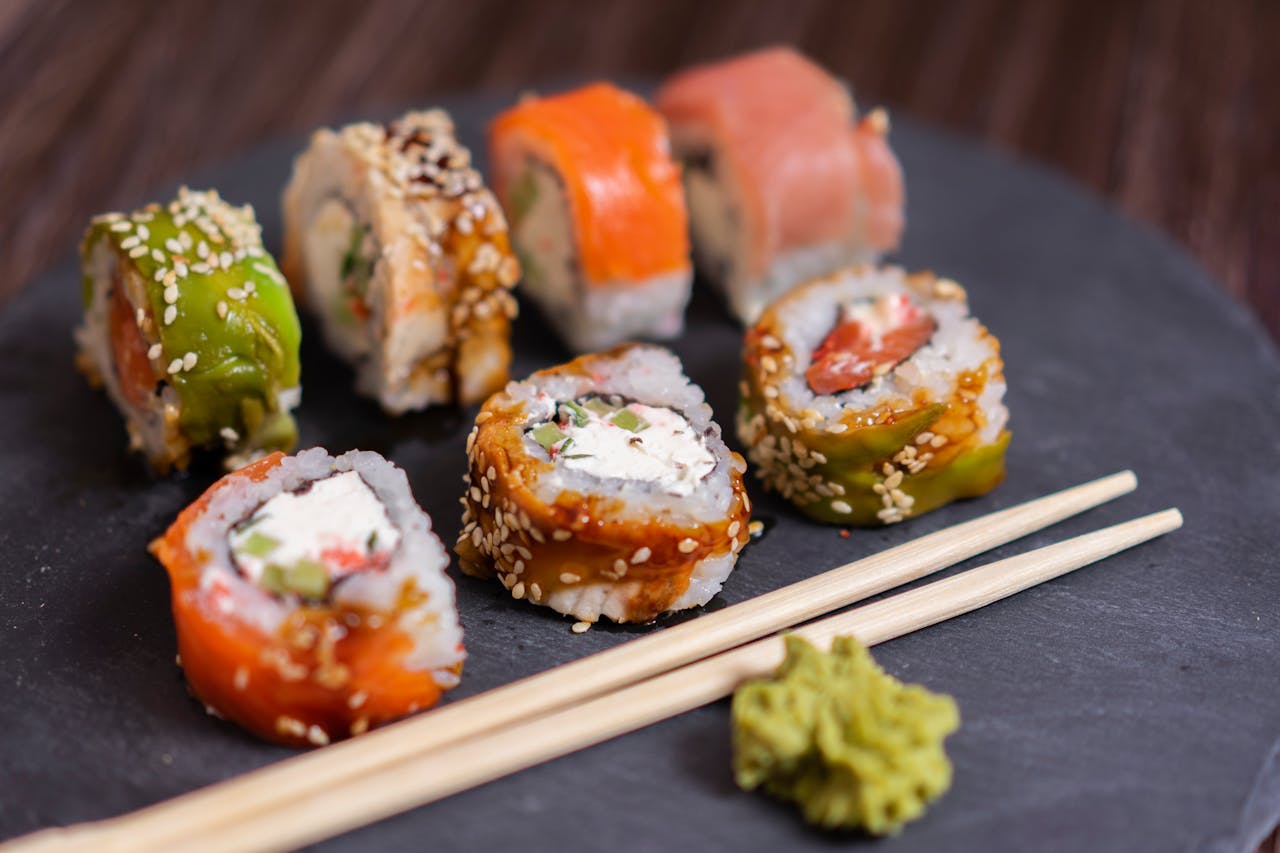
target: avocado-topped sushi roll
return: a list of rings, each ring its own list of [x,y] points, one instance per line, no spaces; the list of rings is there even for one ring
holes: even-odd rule
[[[84,323],[76,332],[79,367],[94,384],[101,384],[125,418],[132,448],[143,452],[158,472],[187,467],[194,450],[213,447],[224,452],[230,468],[273,449],[290,450],[297,439],[291,411],[299,401],[299,325],[289,289],[263,245],[252,208],[227,205],[215,191],[197,192],[183,188],[168,205],[150,204],[130,214],[110,213],[95,217],[81,245]]]
[[[703,605],[719,591],[747,540],[750,504],[742,484],[745,461],[726,447],[701,390],[684,376],[679,360],[666,349],[650,345],[630,345],[541,371],[493,396],[482,408],[467,443],[469,462],[462,531],[456,548],[464,573],[499,578],[511,594],[590,623],[602,618],[643,623],[662,613]]]
[[[681,332],[692,279],[685,205],[678,166],[672,160],[665,121],[641,99],[606,83],[598,83],[558,96],[526,99],[497,117],[490,127],[489,140],[495,188],[511,220],[513,238],[524,272],[522,291],[532,296],[569,347],[579,352],[601,349],[635,338],[670,339]]]
[[[853,267],[804,284],[768,307],[746,336],[737,432],[763,481],[817,521],[864,525],[899,522],[959,498],[981,495],[1004,479],[1008,413],[1003,403],[1005,384],[998,340],[969,313],[965,291],[955,282],[925,273],[910,275],[895,267]]]
[[[655,102],[670,124],[673,147],[684,168],[695,255],[699,267],[723,289],[732,311],[745,323],[754,322],[765,305],[808,277],[823,274],[855,261],[867,261],[897,247],[903,226],[904,190],[901,170],[887,140],[888,120],[882,109],[858,118],[848,90],[839,80],[791,48],[772,48],[677,73],[659,90]]]
[[[447,555],[426,514],[416,505],[403,472],[373,452],[352,451],[334,458],[318,447],[287,457],[279,452],[223,477],[182,513],[150,549],[169,572],[181,664],[194,694],[215,714],[233,721],[263,738],[293,745],[321,745],[435,704],[443,691],[457,684],[464,655]]]
[[[386,412],[398,414],[437,403],[479,403],[508,380],[510,324],[517,306],[509,291],[519,277],[519,265],[509,248],[505,216],[472,164],[469,151],[457,141],[452,121],[443,110],[408,113],[386,125],[364,123],[316,131],[308,148],[297,159],[283,199],[285,238],[282,264],[303,305],[318,318],[328,347],[355,367],[357,390],[379,401]]]

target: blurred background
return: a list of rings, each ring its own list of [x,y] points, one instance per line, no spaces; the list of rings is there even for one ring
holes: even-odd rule
[[[530,0],[223,2],[0,0],[0,168],[5,196],[0,215],[0,300],[70,252],[91,213],[139,200],[150,190],[265,139],[304,132],[321,123],[390,106],[428,103],[440,93],[478,87],[526,86],[556,75],[660,75],[688,64],[775,42],[793,43],[851,82],[861,107],[884,103],[893,111],[977,137],[1060,170],[1182,243],[1280,339],[1280,8],[1276,0],[878,0],[780,0],[776,2],[659,0]]]

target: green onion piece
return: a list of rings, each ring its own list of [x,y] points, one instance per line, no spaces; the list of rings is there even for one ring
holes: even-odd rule
[[[532,438],[545,449],[549,451],[559,442],[567,438],[566,434],[557,426],[551,423],[547,423],[534,428],[531,432]]]
[[[573,444],[573,438],[566,437],[556,450],[562,454]]]
[[[590,419],[589,415],[585,409],[574,401],[565,401],[562,405],[568,408],[572,414],[572,419],[575,426],[580,427],[586,426]]]
[[[511,218],[514,223],[519,223],[526,215],[536,202],[538,195],[538,189],[537,180],[533,170],[527,170],[516,183],[511,192]]]
[[[585,453],[579,453],[577,454],[571,454],[564,457],[564,458],[569,459],[575,459],[590,458],[593,454]]]
[[[260,558],[265,558],[280,545],[279,541],[258,531],[252,531],[236,550],[242,554]]]
[[[592,397],[583,404],[585,408],[599,415],[604,416],[616,411],[614,407],[610,405],[603,399],[599,397]]]
[[[637,433],[642,431],[651,425],[629,408],[622,408],[611,419],[612,423],[621,428],[630,432]]]
[[[327,592],[330,584],[328,573],[324,565],[318,562],[304,559],[299,561],[287,575],[286,584],[290,590],[310,599],[322,599]]]
[[[377,544],[378,534],[376,530],[371,532],[366,542],[366,549],[370,552],[374,552]]]

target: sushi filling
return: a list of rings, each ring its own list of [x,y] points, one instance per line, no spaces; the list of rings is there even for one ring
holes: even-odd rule
[[[589,396],[578,400],[557,403],[555,419],[536,424],[527,431],[530,438],[544,449],[551,461],[568,469],[600,478],[616,478],[655,484],[670,495],[682,497],[693,493],[699,482],[715,469],[715,459],[686,419],[672,409],[625,402],[617,397]]]
[[[573,240],[573,232],[563,185],[554,170],[531,158],[511,191],[510,209],[513,243],[527,286],[552,307],[570,311],[573,304],[579,278]]]
[[[332,198],[324,203],[312,219],[305,238],[305,250],[308,258],[307,267],[313,278],[312,285],[319,306],[332,317],[331,333],[341,338],[341,348],[354,357],[365,354],[370,346],[363,329],[370,316],[368,293],[376,256],[374,242],[370,232],[343,200]]]
[[[237,569],[257,586],[276,594],[294,594],[309,600],[324,600],[334,584],[354,573],[386,568],[402,537],[389,518],[386,508],[357,472],[347,471],[310,483],[302,489],[275,495],[229,532],[228,541]]]
[[[809,386],[816,394],[829,395],[860,388],[888,373],[930,341],[936,329],[936,320],[904,294],[894,294],[877,298],[860,299],[844,305],[834,328],[814,352],[806,376]]]

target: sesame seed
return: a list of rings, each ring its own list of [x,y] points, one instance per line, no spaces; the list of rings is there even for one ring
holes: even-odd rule
[[[631,558],[631,564],[639,564],[643,563],[649,559],[652,553],[649,547],[642,546],[634,552]]]
[[[183,368],[188,371],[194,368],[198,359],[198,354],[192,351],[189,351],[184,355],[182,360]]]
[[[166,263],[166,256],[160,249],[152,248],[151,255],[152,259],[161,264]]]
[[[575,633],[580,634],[587,632],[592,627],[592,623],[585,621],[578,621],[571,626],[571,630]]]
[[[251,280],[246,281],[243,288],[246,294],[253,294],[256,290],[256,283]]]
[[[511,589],[512,597],[518,600],[524,598],[525,594],[525,586],[523,582],[517,582]]]
[[[934,448],[940,448],[946,444],[947,444],[948,440],[944,435],[937,435],[931,440],[930,445]]]
[[[728,528],[727,535],[731,538],[736,538],[741,528],[741,522],[735,519]]]
[[[174,358],[169,365],[167,371],[171,375],[179,373],[183,367],[183,359],[179,358]]]
[[[185,262],[177,261],[174,268],[177,277],[182,278],[186,278],[190,270]]]
[[[149,250],[145,245],[140,245],[128,251],[128,257],[135,259],[146,255]]]
[[[227,441],[233,443],[239,441],[239,435],[237,431],[230,427],[223,427],[219,432],[220,436]]]
[[[369,725],[369,718],[362,716],[352,723],[350,727],[350,731],[353,736],[358,736],[368,731]]]
[[[690,553],[697,549],[699,545],[697,541],[691,538],[684,538],[677,546],[679,551],[686,554]]]
[[[572,538],[572,532],[564,529],[556,529],[551,536],[557,541],[566,541]]]
[[[216,303],[216,313],[220,319],[225,319],[228,312],[228,307],[226,302],[221,300]]]
[[[846,515],[852,513],[852,507],[845,500],[833,500],[830,505],[833,511]]]
[[[170,285],[164,289],[163,297],[165,302],[171,305],[177,302],[179,291],[176,285]]]
[[[161,343],[156,343],[149,348],[148,353],[148,359],[155,360],[159,358],[163,355],[163,347]]]
[[[307,732],[307,740],[314,745],[320,746],[327,745],[330,741],[326,732],[317,725],[311,725]]]
[[[536,583],[531,583],[529,587],[529,596],[530,600],[536,602],[540,600],[542,596],[542,592],[540,586]]]
[[[164,322],[167,325],[171,324],[175,321],[177,314],[177,310],[175,305],[170,305],[165,309]]]
[[[173,237],[166,239],[164,246],[168,251],[174,254],[181,254],[183,251],[183,246]]]
[[[613,563],[614,572],[620,576],[625,574],[628,568],[627,562],[620,558],[615,560],[614,565]]]
[[[132,230],[133,224],[128,221],[119,221],[114,223],[110,227],[110,231],[122,233]]]
[[[129,250],[139,246],[142,241],[137,235],[132,235],[121,241],[120,246],[121,250]]]
[[[223,268],[228,268],[233,265],[234,259],[231,253],[223,250],[219,257],[220,263]]]
[[[565,584],[569,585],[578,583],[581,579],[579,575],[569,572],[562,572],[559,577],[560,581]]]

